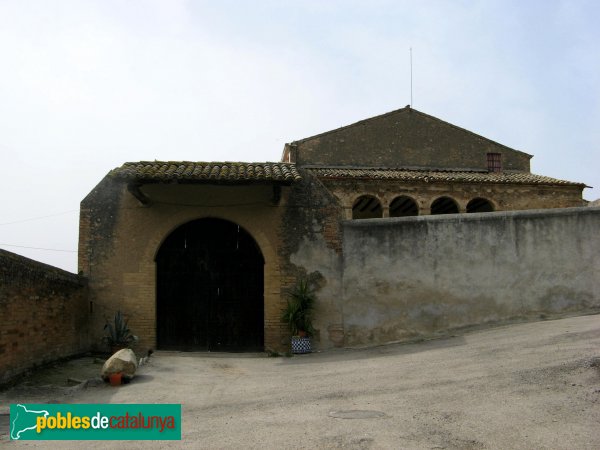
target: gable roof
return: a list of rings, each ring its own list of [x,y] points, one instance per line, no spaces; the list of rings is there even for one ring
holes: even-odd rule
[[[290,184],[302,179],[295,165],[288,163],[276,163],[266,162],[262,163],[240,162],[201,162],[179,161],[141,161],[139,162],[128,162],[108,173],[110,177],[130,182],[143,183],[200,183],[233,184],[268,183]]]
[[[531,155],[509,147],[447,122],[413,109],[407,107],[373,117],[339,128],[286,144],[283,151],[282,160],[295,163],[300,167],[313,166],[350,166],[373,167],[421,167],[431,169],[487,170],[489,154],[500,153],[503,170],[522,171],[529,172]]]
[[[405,107],[372,117],[344,126],[291,142],[291,144],[300,144],[318,138],[325,136],[342,132],[358,126],[369,124],[371,122],[375,122],[383,118],[395,115],[401,113],[414,113],[421,116],[435,121],[461,131],[479,139],[482,139],[490,143],[504,148],[511,151],[520,153],[531,158],[534,156],[532,155],[497,142],[484,136],[478,134],[471,131],[422,112],[410,107],[410,105],[405,106]]]

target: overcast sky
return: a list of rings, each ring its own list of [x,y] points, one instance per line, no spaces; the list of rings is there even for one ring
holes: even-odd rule
[[[596,1],[365,1],[291,1],[77,0],[0,0],[0,143],[1,179],[0,247],[75,272],[79,203],[110,169],[136,160],[278,161],[285,143],[409,105],[410,101],[409,47],[413,48],[413,105],[416,109],[533,155],[532,172],[596,186],[583,192],[589,201],[600,197],[600,3]],[[68,251],[33,250],[14,246],[33,247]]]

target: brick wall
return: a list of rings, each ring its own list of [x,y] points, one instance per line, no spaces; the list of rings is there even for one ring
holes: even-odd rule
[[[84,352],[89,349],[87,288],[85,279],[69,272],[28,259],[0,249],[0,384],[4,383],[30,368],[55,360]]]
[[[246,185],[242,186],[204,185],[151,184],[142,186],[141,190],[154,201],[148,206],[141,205],[128,191],[123,182],[106,177],[81,203],[79,268],[89,280],[90,300],[93,304],[90,332],[95,345],[99,342],[105,318],[112,317],[118,309],[129,318],[130,329],[140,338],[135,350],[145,351],[149,348],[157,348],[156,323],[156,270],[155,257],[165,238],[182,224],[202,218],[218,218],[238,224],[251,235],[259,247],[265,260],[264,273],[264,311],[265,349],[284,350],[283,342],[290,342],[280,318],[284,303],[281,292],[282,282],[288,276],[280,268],[280,257],[278,250],[280,246],[282,214],[291,188],[283,186],[281,203],[272,204],[273,192],[271,185]]]

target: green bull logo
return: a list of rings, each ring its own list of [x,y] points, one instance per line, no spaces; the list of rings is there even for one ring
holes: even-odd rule
[[[18,404],[10,406],[10,440],[172,440],[181,440],[181,404],[53,404],[31,405]]]

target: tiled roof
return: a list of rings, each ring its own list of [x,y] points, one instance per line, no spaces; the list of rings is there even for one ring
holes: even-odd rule
[[[328,135],[338,133],[352,128],[369,124],[371,122],[376,122],[386,117],[391,116],[408,113],[416,115],[423,118],[427,118],[433,121],[453,128],[475,137],[489,142],[495,145],[503,147],[508,150],[524,154],[531,158],[533,156],[521,151],[511,148],[466,129],[440,119],[417,110],[408,105],[404,106],[406,107],[372,117],[344,126],[305,138],[293,141],[292,144],[298,144]]]
[[[534,174],[527,172],[494,172],[472,171],[436,170],[373,168],[314,167],[308,169],[318,177],[328,179],[345,179],[349,178],[356,179],[397,180],[402,181],[419,182],[481,183],[504,184],[526,184],[549,185],[562,185],[585,186],[584,184],[561,180],[549,177]]]
[[[242,184],[258,182],[268,182],[291,183],[302,179],[296,168],[295,164],[283,163],[211,162],[199,162],[177,161],[166,162],[160,161],[127,162],[122,166],[111,171],[109,175],[119,179],[130,181],[153,183],[169,182]]]

